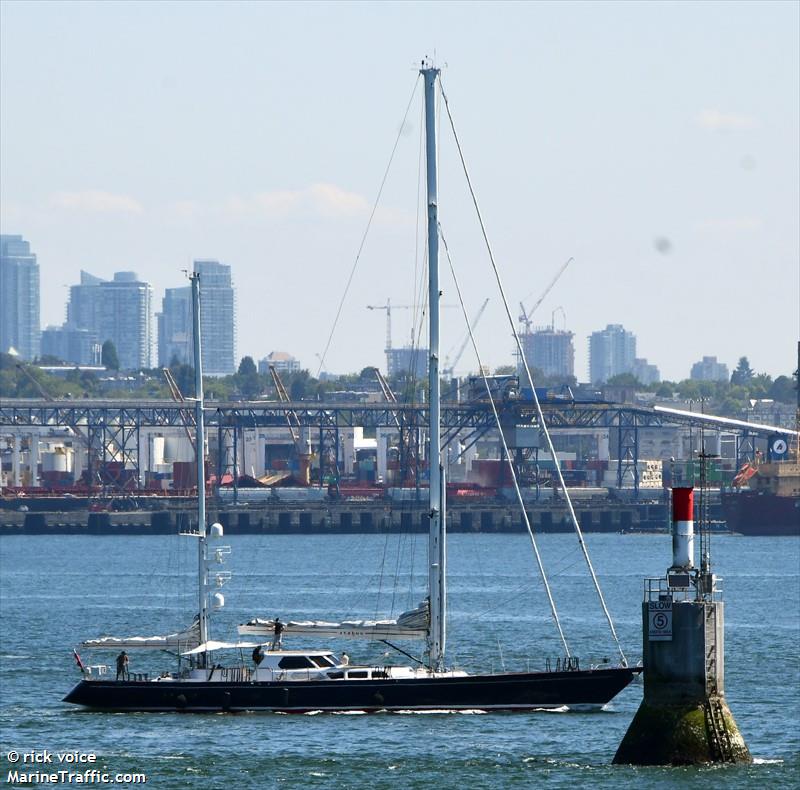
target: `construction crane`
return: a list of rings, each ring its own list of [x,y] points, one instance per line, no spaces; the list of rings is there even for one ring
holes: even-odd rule
[[[402,483],[412,480],[417,466],[418,453],[414,440],[414,428],[405,426],[399,411],[392,411],[392,419],[398,431],[401,479]],[[376,366],[371,368],[377,380],[386,401],[391,404],[398,404],[397,399],[388,382]]]
[[[520,307],[521,313],[518,320],[524,325],[526,333],[530,333],[531,329],[533,314],[555,285],[574,258],[570,257],[560,268],[530,310],[526,311],[524,305],[524,300],[520,302]],[[530,295],[526,299],[530,297]]]
[[[385,305],[366,305],[367,309],[374,310],[386,310],[386,342],[385,349],[388,351],[392,349],[391,313],[392,308],[397,309],[415,309],[419,306],[413,305],[392,305],[388,297]]]
[[[455,368],[464,352],[470,339],[471,332],[475,329],[483,314],[489,302],[489,298],[486,298],[484,302],[478,311],[470,324],[470,328],[467,332],[451,364],[446,362],[441,373],[446,377],[451,377]]]
[[[197,452],[194,428],[195,425],[193,409],[181,409],[179,413],[188,439],[197,458]],[[162,368],[162,372],[170,392],[171,397],[176,403],[185,404],[186,400],[182,393],[169,368]]]
[[[367,309],[374,310],[386,310],[386,341],[385,350],[390,351],[392,347],[391,313],[392,309],[420,309],[420,305],[392,305],[388,297],[385,305],[366,305]],[[451,308],[457,305],[440,305],[440,308]]]
[[[298,456],[306,455],[302,446],[299,433],[300,423],[298,416],[294,410],[286,410],[286,421]],[[275,366],[270,363],[269,370],[280,402],[286,403],[290,402],[289,396]]]

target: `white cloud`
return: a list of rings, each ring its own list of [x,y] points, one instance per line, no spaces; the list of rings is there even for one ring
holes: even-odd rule
[[[347,191],[333,184],[327,183],[316,183],[298,190],[282,190],[257,193],[250,196],[232,196],[224,204],[223,211],[229,218],[238,219],[257,217],[271,219],[283,219],[290,216],[301,215],[316,217],[367,217],[371,207],[367,200],[360,194]]]
[[[142,206],[136,199],[126,195],[115,194],[99,190],[84,190],[75,192],[61,192],[54,194],[51,198],[51,202],[55,207],[70,210],[92,213],[142,214],[144,210]]]
[[[699,113],[696,119],[698,124],[702,127],[714,131],[740,130],[756,128],[759,125],[757,120],[753,117],[736,113],[731,113],[723,112],[717,109],[705,109]]]

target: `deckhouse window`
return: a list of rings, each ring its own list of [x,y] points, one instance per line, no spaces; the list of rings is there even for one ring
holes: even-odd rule
[[[280,661],[278,665],[280,669],[305,669],[314,667],[314,664],[305,656],[284,656]]]

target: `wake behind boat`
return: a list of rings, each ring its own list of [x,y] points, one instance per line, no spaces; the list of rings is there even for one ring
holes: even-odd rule
[[[584,668],[569,651],[529,524],[529,532],[566,657],[541,672],[468,673],[446,666],[447,630],[445,480],[441,449],[440,425],[438,240],[439,236],[436,160],[435,90],[440,71],[424,62],[420,71],[425,83],[429,283],[430,355],[429,363],[430,419],[428,435],[429,489],[428,596],[419,607],[393,620],[327,622],[251,620],[239,627],[240,635],[258,638],[243,642],[214,642],[209,635],[209,612],[225,604],[221,593],[216,591],[230,576],[213,568],[231,551],[214,543],[224,535],[217,523],[206,533],[202,370],[200,347],[200,275],[192,274],[193,326],[196,391],[195,413],[198,481],[198,532],[193,534],[199,545],[199,613],[197,626],[165,637],[104,638],[83,643],[84,648],[131,649],[139,646],[170,651],[179,657],[179,669],[151,678],[145,674],[129,676],[123,667],[113,681],[101,667],[85,667],[78,658],[84,676],[64,701],[97,709],[127,711],[235,711],[252,710],[281,712],[338,711],[525,710],[568,707],[601,707],[627,686],[641,669],[628,666],[620,648],[621,665]],[[351,665],[345,656],[326,650],[283,650],[282,634],[380,641],[416,662],[416,666]],[[393,643],[403,639],[425,639],[424,664]],[[570,503],[576,532],[615,640],[616,636]],[[233,661],[224,666],[217,656],[233,653]],[[540,427],[550,441],[539,409]],[[272,638],[271,650],[263,650],[265,640]]]

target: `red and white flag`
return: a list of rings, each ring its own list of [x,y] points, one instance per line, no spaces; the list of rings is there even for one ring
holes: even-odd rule
[[[77,665],[83,674],[85,671],[85,667],[79,655],[75,649],[73,649],[73,654],[76,661]]]

